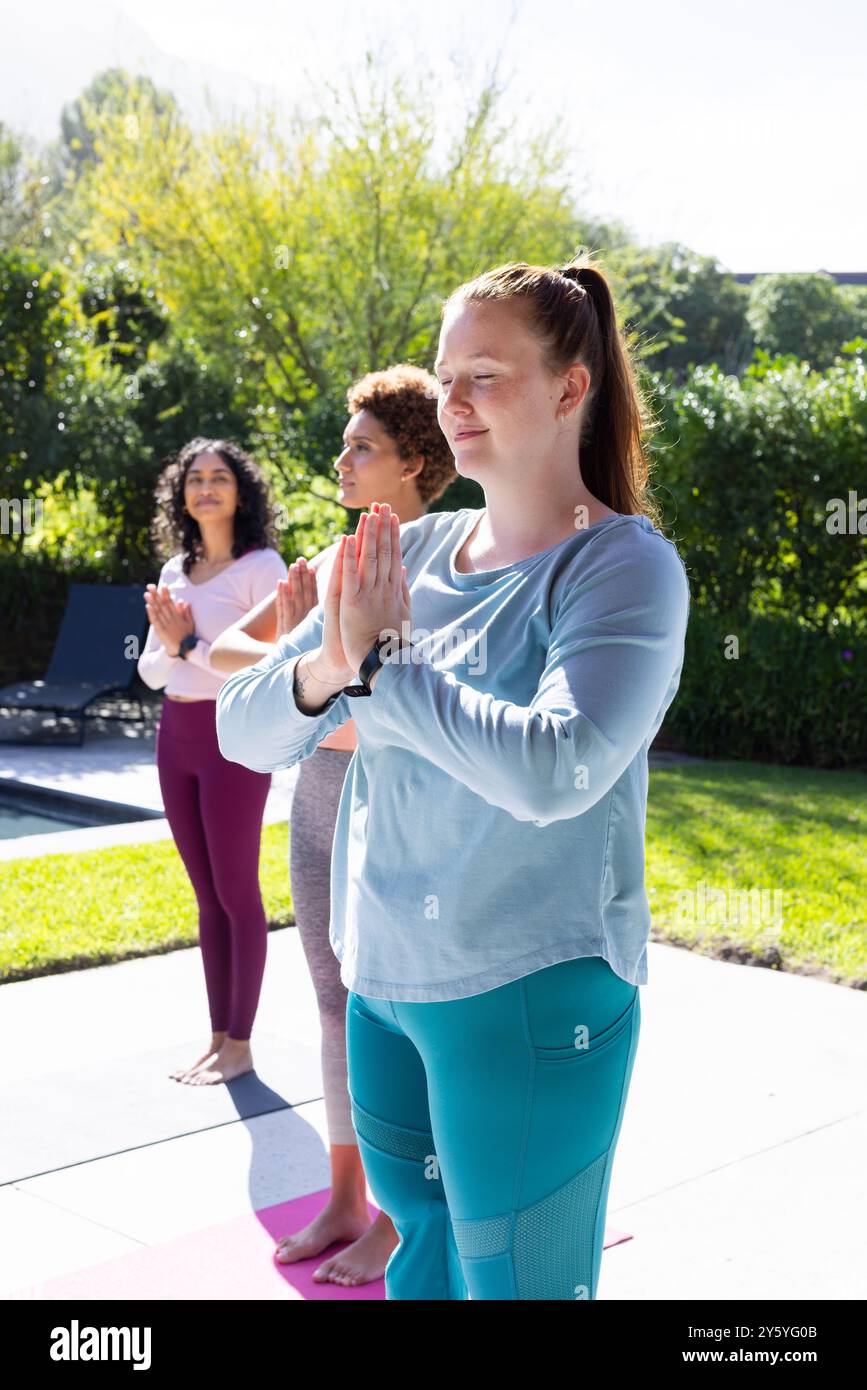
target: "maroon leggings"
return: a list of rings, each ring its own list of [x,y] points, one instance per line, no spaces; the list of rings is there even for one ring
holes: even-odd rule
[[[272,775],[252,771],[223,757],[217,743],[215,698],[184,702],[164,698],[156,740],[157,765],[165,810],[177,847],[196,893],[199,916],[199,932],[212,1028],[240,1040],[249,1039],[259,999],[267,952],[267,923],[259,886],[259,861],[261,826]]]

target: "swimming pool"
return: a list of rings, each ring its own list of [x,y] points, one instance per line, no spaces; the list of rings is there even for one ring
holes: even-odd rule
[[[33,835],[52,834],[72,829],[164,818],[162,811],[108,801],[73,793],[3,779],[0,785],[0,841]]]
[[[55,816],[50,816],[20,809],[14,806],[5,805],[0,798],[0,840],[45,833],[53,833],[66,829],[77,828],[86,822]]]

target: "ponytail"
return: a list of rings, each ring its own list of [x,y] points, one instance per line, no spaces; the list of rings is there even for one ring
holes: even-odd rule
[[[584,404],[579,447],[581,477],[588,491],[613,510],[625,514],[645,514],[657,526],[660,521],[657,505],[648,492],[649,466],[644,437],[655,425],[639,384],[629,350],[619,326],[611,286],[600,266],[583,253],[561,270],[518,262],[500,266],[459,287],[445,302],[443,309],[457,301],[466,303],[516,300],[527,307],[533,327],[541,340],[545,358],[551,372],[562,373],[569,364],[580,360],[590,372],[590,383]]]

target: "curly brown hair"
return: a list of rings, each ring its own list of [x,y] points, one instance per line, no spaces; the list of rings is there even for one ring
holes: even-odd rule
[[[203,452],[217,453],[234,473],[238,487],[238,503],[234,516],[233,557],[238,558],[248,550],[268,547],[276,549],[275,520],[266,479],[256,461],[237,445],[229,440],[196,437],[182,447],[176,457],[166,465],[159,477],[155,489],[156,510],[151,527],[151,535],[157,554],[165,561],[180,547],[183,551],[182,571],[188,575],[194,562],[201,558],[203,545],[199,524],[184,508],[184,486],[187,473],[194,460]]]
[[[423,468],[414,481],[421,500],[425,505],[440,497],[458,476],[451,448],[437,420],[438,378],[421,368],[410,364],[397,364],[386,369],[368,373],[352,385],[347,393],[347,406],[351,415],[368,408],[393,440],[400,458],[407,463],[423,459]]]

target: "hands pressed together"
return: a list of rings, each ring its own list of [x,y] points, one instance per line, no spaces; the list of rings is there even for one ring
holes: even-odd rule
[[[388,504],[373,503],[370,513],[362,513],[354,537],[341,536],[323,604],[324,618],[322,641],[310,674],[336,686],[353,681],[366,655],[379,636],[387,632],[401,634],[403,622],[411,624],[411,603],[401,551],[399,520]]]
[[[174,603],[167,585],[163,585],[161,590],[156,585],[151,583],[146,586],[144,597],[148,618],[168,655],[177,657],[180,643],[184,636],[195,633],[195,625],[190,606],[184,599]]]

